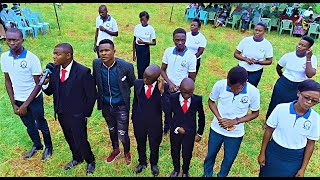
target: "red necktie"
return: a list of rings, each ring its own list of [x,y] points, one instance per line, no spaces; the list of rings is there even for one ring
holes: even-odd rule
[[[185,98],[184,103],[182,106],[182,110],[184,111],[185,114],[187,112],[188,108],[187,104],[188,102],[187,98],[186,100]]]
[[[154,85],[151,84],[147,85],[148,87],[146,94],[146,97],[149,99],[151,96],[151,90],[153,86]]]
[[[62,69],[62,74],[60,79],[62,83],[63,82],[65,81],[65,73],[68,71],[64,69]]]

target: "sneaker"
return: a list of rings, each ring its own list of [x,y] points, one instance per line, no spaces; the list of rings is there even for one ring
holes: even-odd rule
[[[129,166],[131,165],[131,156],[130,152],[129,152],[125,154],[125,157],[126,165]]]
[[[105,162],[107,163],[111,163],[112,162],[119,157],[121,153],[120,150],[116,150],[116,152],[114,149],[106,160]]]

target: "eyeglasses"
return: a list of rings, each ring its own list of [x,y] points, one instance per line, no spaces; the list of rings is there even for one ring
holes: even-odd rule
[[[301,94],[303,98],[307,101],[311,101],[312,104],[316,104],[319,103],[319,100],[312,99],[309,97],[302,94]]]

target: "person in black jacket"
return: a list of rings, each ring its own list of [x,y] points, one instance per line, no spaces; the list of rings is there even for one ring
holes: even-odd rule
[[[194,81],[190,78],[184,78],[180,85],[180,92],[175,93],[168,96],[164,96],[166,97],[164,102],[163,109],[166,113],[172,114],[174,116],[170,122],[170,134],[171,154],[173,162],[174,168],[173,172],[171,173],[170,177],[178,177],[180,170],[180,157],[181,145],[182,147],[182,153],[183,163],[182,168],[183,172],[182,177],[189,177],[189,167],[192,156],[192,153],[194,145],[194,141],[199,142],[201,139],[204,130],[205,122],[205,116],[203,108],[202,100],[202,96],[200,96],[193,94],[194,90]],[[198,129],[197,131],[196,119],[196,115],[198,112]]]
[[[146,150],[146,145],[147,137],[149,138],[151,171],[154,176],[158,176],[159,172],[157,165],[159,158],[159,148],[162,138],[162,99],[164,97],[163,93],[165,92],[169,93],[168,90],[168,86],[160,76],[161,70],[159,66],[155,65],[149,65],[144,72],[144,79],[136,79],[134,82],[134,97],[132,107],[132,120],[134,129],[134,133],[137,143],[137,149],[139,156],[139,164],[134,170],[135,173],[139,173],[147,167]]]
[[[73,47],[68,43],[62,43],[55,46],[53,53],[53,55],[55,66],[49,79],[45,81],[43,88],[46,95],[53,95],[55,118],[58,114],[58,119],[73,156],[73,160],[66,165],[64,169],[68,170],[77,165],[85,160],[88,164],[87,169],[87,175],[93,173],[95,169],[95,158],[87,138],[87,121],[89,116],[90,118],[94,106],[97,94],[93,78],[90,69],[80,64],[73,59]]]

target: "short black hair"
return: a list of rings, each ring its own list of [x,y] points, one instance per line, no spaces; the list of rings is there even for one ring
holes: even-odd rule
[[[305,91],[315,91],[320,92],[320,84],[314,80],[312,79],[308,79],[303,81],[298,85],[298,91],[302,92]]]
[[[265,31],[266,29],[267,31],[267,26],[265,22],[261,21],[259,22],[254,26],[258,26],[259,25],[263,27]]]
[[[149,15],[147,11],[143,11],[139,13],[139,18],[141,18],[145,16],[148,20],[149,19]]]
[[[54,47],[56,48],[60,47],[63,48],[65,53],[70,53],[73,58],[73,46],[72,48],[71,44],[67,43],[61,43],[59,44],[58,44]]]
[[[10,32],[14,33],[18,33],[23,40],[23,35],[22,30],[21,30],[17,28],[10,28],[8,29],[7,29],[6,33]]]
[[[311,36],[305,35],[301,38],[304,40],[309,42],[310,46],[310,47],[314,44],[314,40]]]
[[[186,31],[182,28],[178,28],[174,30],[173,35],[174,37],[175,34],[182,33],[186,35]]]
[[[195,18],[191,21],[193,22],[197,22],[198,24],[199,30],[201,27],[201,23],[200,19],[196,18]]]
[[[245,84],[246,83],[248,78],[248,74],[246,70],[246,69],[242,68],[244,67],[238,66],[234,66],[236,67],[231,68],[228,73],[227,78],[230,84],[233,85],[238,83],[243,84]]]
[[[108,44],[112,45],[113,49],[114,48],[114,44],[113,41],[112,41],[109,39],[104,39],[99,42],[99,46],[102,44]]]

